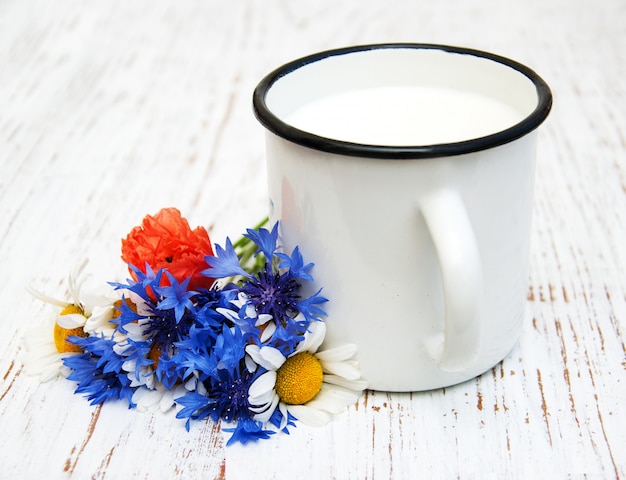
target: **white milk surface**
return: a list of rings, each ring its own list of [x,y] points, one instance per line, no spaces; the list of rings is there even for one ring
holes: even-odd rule
[[[329,96],[304,105],[286,117],[285,121],[294,127],[323,137],[363,144],[393,146],[415,146],[457,142],[482,137],[501,131],[514,125],[523,119],[524,115],[510,106],[485,96],[439,87],[394,86],[358,90]]]

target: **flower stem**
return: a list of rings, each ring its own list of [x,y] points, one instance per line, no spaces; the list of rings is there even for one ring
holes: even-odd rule
[[[260,252],[258,252],[258,246],[250,239],[244,236],[242,236],[232,245],[237,255],[240,259],[240,263],[244,270],[252,275],[262,269],[266,261],[265,256]],[[265,217],[252,229],[258,230],[269,222],[269,218]],[[242,279],[238,278],[230,279],[234,283]]]

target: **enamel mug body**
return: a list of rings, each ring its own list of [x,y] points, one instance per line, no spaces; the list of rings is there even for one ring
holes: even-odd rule
[[[282,66],[264,78],[253,93],[255,114],[266,129],[267,168],[272,220],[280,220],[282,241],[287,250],[299,245],[307,261],[313,262],[316,285],[328,299],[326,347],[355,342],[362,374],[371,389],[389,391],[420,391],[452,385],[480,375],[502,360],[518,341],[525,314],[537,128],[549,114],[552,101],[550,89],[534,71],[512,60],[484,52],[457,47],[417,44],[383,44],[352,47],[315,54]]]

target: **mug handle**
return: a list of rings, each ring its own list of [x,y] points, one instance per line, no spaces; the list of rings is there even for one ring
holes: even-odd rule
[[[426,349],[442,370],[452,372],[464,370],[472,365],[479,351],[481,336],[480,310],[483,283],[479,249],[476,237],[461,196],[454,190],[446,188],[434,192],[422,200],[421,212],[425,220],[437,253],[442,277],[445,307],[445,325],[443,331],[425,340]]]

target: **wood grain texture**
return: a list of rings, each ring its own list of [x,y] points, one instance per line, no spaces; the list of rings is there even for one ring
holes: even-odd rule
[[[426,2],[239,1],[192,0],[182,1],[5,0],[0,2],[0,263],[5,281],[0,287],[0,461],[0,478],[152,478],[368,478],[626,478],[626,247],[626,4],[621,0]],[[520,342],[502,363],[480,377],[449,389],[410,394],[369,393],[325,429],[297,428],[292,434],[254,445],[227,447],[219,426],[202,422],[186,432],[183,423],[170,416],[141,414],[114,403],[92,408],[64,381],[41,383],[25,374],[18,357],[23,332],[53,310],[30,298],[24,287],[29,284],[53,296],[66,296],[66,274],[88,256],[90,274],[107,281],[125,278],[119,257],[119,239],[147,213],[177,205],[194,225],[205,224],[218,244],[256,222],[267,210],[263,134],[251,111],[251,91],[263,75],[286,61],[321,49],[387,40],[456,44],[489,50],[529,64],[547,80],[555,94],[554,110],[539,136],[533,239],[526,319]]]

